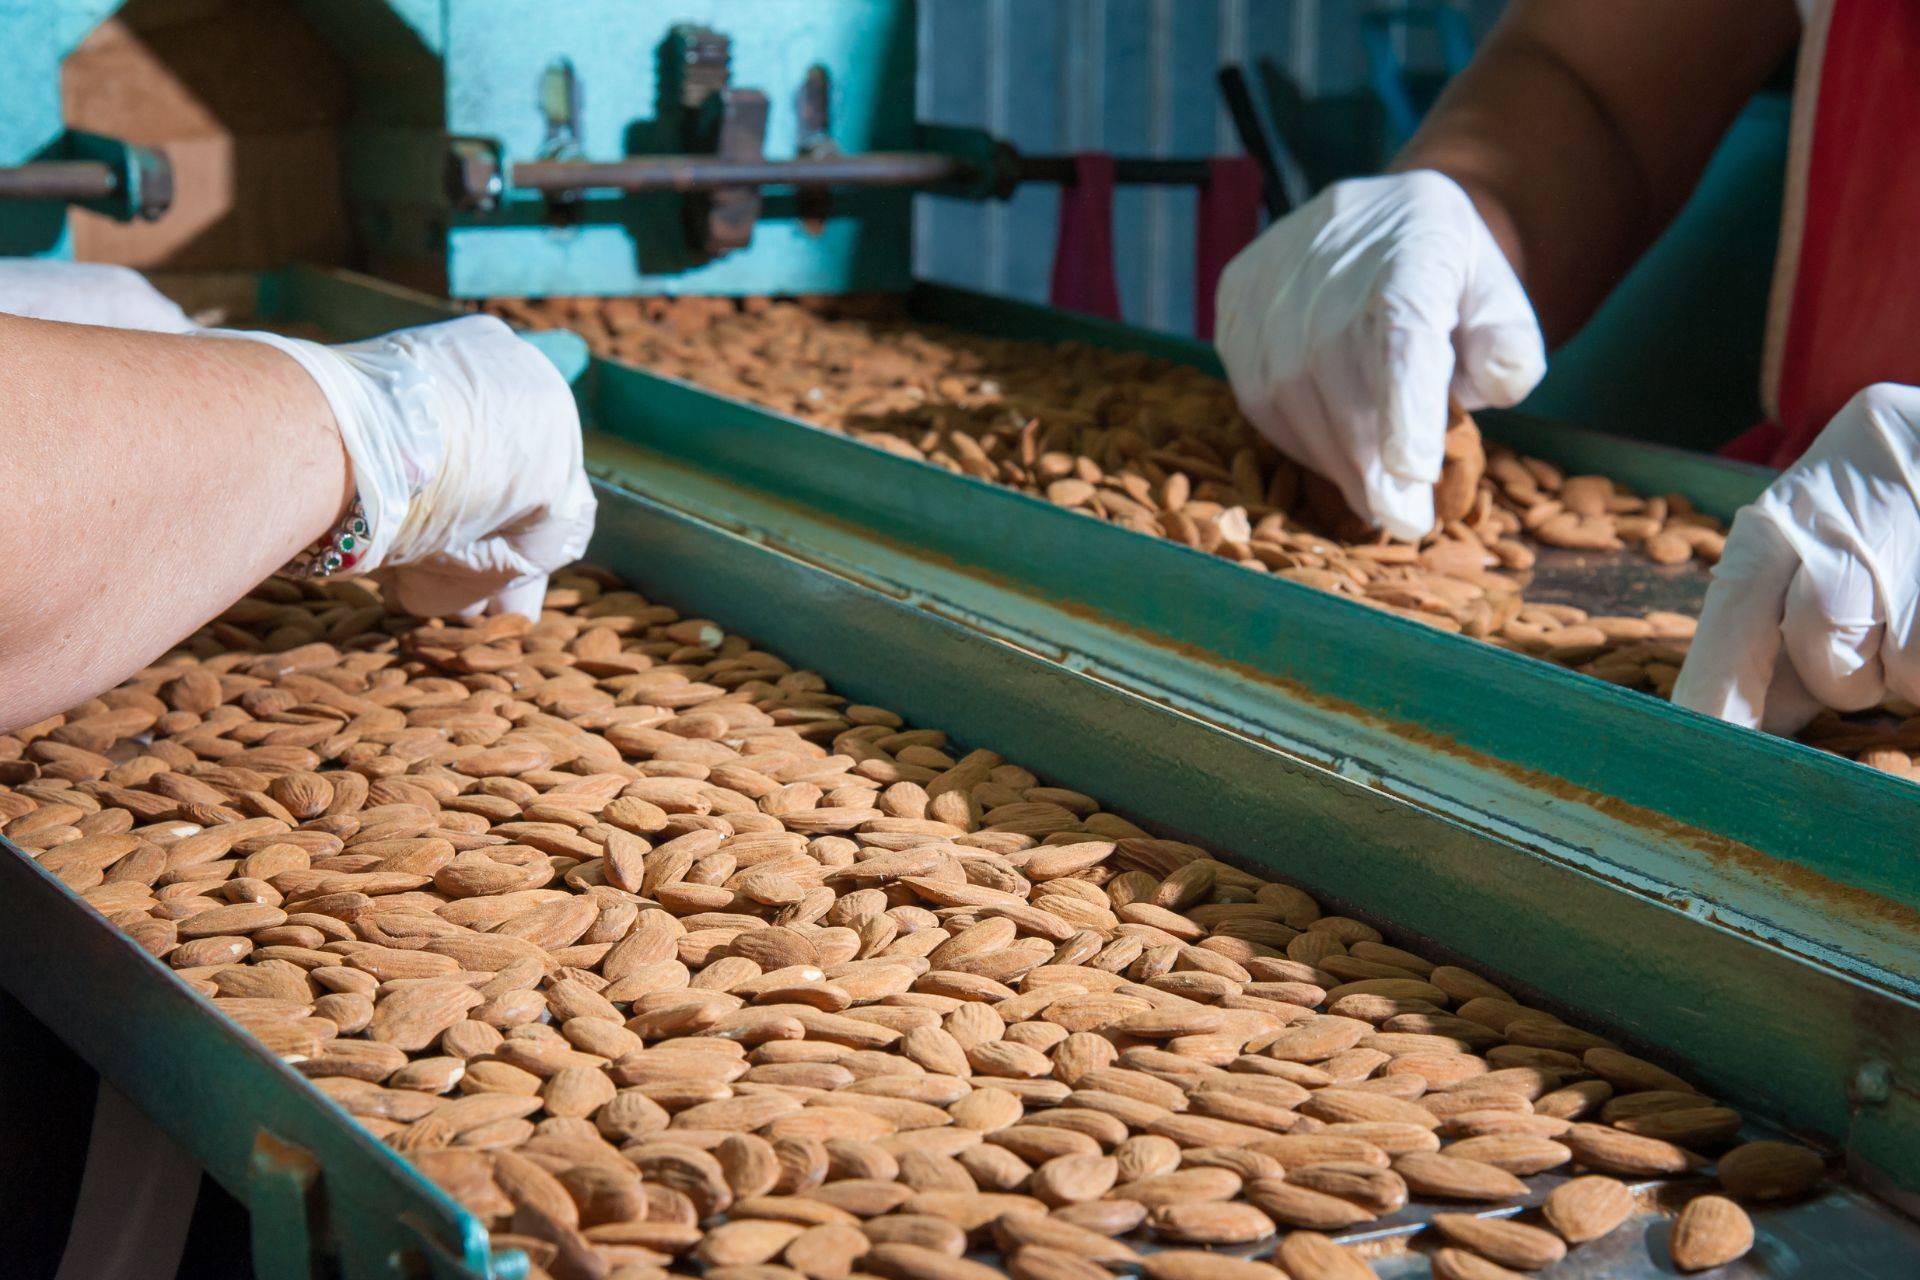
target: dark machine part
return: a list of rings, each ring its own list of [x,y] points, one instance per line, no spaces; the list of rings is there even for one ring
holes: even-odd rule
[[[760,90],[730,87],[730,38],[707,27],[681,23],[673,28],[664,46],[662,112],[676,119],[682,150],[688,157],[710,156],[721,162],[750,166],[763,160],[768,112],[767,96]],[[689,244],[704,257],[716,257],[748,245],[761,210],[761,184],[749,183],[686,187],[684,213]]]
[[[1304,179],[1272,124],[1271,113],[1259,99],[1257,87],[1244,68],[1236,64],[1221,67],[1217,78],[1222,100],[1244,149],[1260,168],[1263,181],[1263,202],[1268,216],[1274,220],[1282,217],[1306,198]]]

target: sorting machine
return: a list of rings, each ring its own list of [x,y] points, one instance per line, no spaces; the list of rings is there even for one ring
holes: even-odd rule
[[[1759,1246],[1724,1276],[1906,1276],[1920,1271],[1920,966],[1919,787],[1793,743],[1733,728],[1581,675],[1419,625],[849,440],[747,404],[582,353],[562,338],[545,341],[573,379],[589,426],[587,457],[603,505],[593,555],[653,597],[742,631],[850,695],[1003,752],[1057,783],[1104,797],[1142,826],[1200,842],[1495,980],[1680,1070],[1753,1118],[1756,1134],[1782,1129],[1839,1157],[1847,1175],[1810,1200],[1758,1210]],[[353,337],[452,313],[448,296],[682,291],[766,293],[896,289],[922,320],[1050,343],[1069,339],[1143,351],[1218,371],[1202,345],[910,280],[910,190],[991,190],[997,148],[912,122],[913,7],[884,0],[686,4],[392,0],[311,6],[361,77],[363,119],[347,148],[358,218],[390,275],[440,275],[430,294],[347,273],[299,267],[260,278],[255,318]],[[24,858],[0,858],[0,982],[250,1209],[254,1268],[261,1276],[520,1276],[524,1255],[492,1249],[482,1226]],[[1487,414],[1487,434],[1532,454],[1645,491],[1679,490],[1723,518],[1760,489],[1765,472],[1513,415]],[[1539,588],[1588,603],[1697,597],[1702,581],[1622,560],[1556,564]],[[1664,1275],[1666,1218],[1653,1211],[1544,1274],[1571,1277]],[[711,73],[691,24],[727,41],[727,85],[699,101],[658,91],[665,67]],[[1418,1204],[1349,1238],[1409,1239],[1435,1206]],[[1409,1251],[1376,1264],[1387,1277],[1425,1275],[1424,1257]],[[831,146],[802,130],[807,101],[826,101]]]

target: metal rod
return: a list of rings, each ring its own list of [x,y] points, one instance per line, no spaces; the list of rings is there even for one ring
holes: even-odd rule
[[[107,199],[119,190],[119,178],[111,166],[99,161],[37,161],[17,166],[0,167],[0,200],[70,202]]]
[[[941,152],[873,152],[813,159],[730,161],[711,156],[685,155],[644,156],[606,162],[547,160],[514,162],[510,170],[510,187],[554,195],[600,189],[630,192],[693,192],[747,186],[927,188],[968,180],[978,176],[964,160]],[[1131,185],[1205,186],[1210,176],[1205,159],[1121,158],[1116,161],[1116,181]],[[1012,161],[1018,182],[1047,182],[1070,185],[1078,179],[1074,157],[1062,155],[1019,156]]]
[[[1236,64],[1220,68],[1217,79],[1223,102],[1242,145],[1261,170],[1263,203],[1270,218],[1277,219],[1290,211],[1291,205],[1278,156],[1279,142],[1269,129],[1261,107],[1255,100],[1255,91],[1244,69]]]
[[[956,157],[936,152],[874,152],[806,160],[729,161],[707,156],[684,155],[636,157],[614,162],[522,161],[511,165],[510,186],[552,194],[609,188],[630,192],[686,192],[752,185],[907,187],[929,187],[972,177],[972,168]]]

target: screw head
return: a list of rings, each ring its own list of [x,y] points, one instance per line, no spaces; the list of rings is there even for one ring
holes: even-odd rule
[[[1877,1059],[1862,1064],[1857,1070],[1852,1081],[1852,1091],[1855,1101],[1866,1104],[1883,1104],[1890,1098],[1892,1089],[1892,1073],[1888,1064]]]
[[[447,194],[456,206],[464,210],[486,212],[496,207],[504,188],[499,155],[494,146],[482,139],[456,138],[449,141],[445,172]]]

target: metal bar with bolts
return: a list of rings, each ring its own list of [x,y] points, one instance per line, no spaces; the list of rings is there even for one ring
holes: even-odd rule
[[[678,155],[640,157],[604,162],[553,160],[520,161],[510,165],[510,187],[554,195],[601,189],[633,193],[706,191],[736,186],[851,187],[935,187],[976,177],[969,163],[941,152],[874,152],[796,160],[731,161],[709,156]],[[1204,186],[1210,177],[1206,160],[1123,158],[1116,162],[1116,178],[1121,184]],[[1077,179],[1073,156],[1018,156],[1013,163],[1019,181],[1071,184]]]
[[[118,193],[120,180],[114,169],[106,163],[90,160],[37,161],[15,166],[0,167],[0,200],[75,202],[106,199]]]
[[[630,192],[694,192],[741,186],[777,186],[927,187],[965,179],[972,173],[970,167],[954,157],[936,152],[874,152],[809,160],[730,161],[708,156],[651,156],[608,162],[542,160],[514,162],[510,170],[510,187],[553,194],[605,189]]]

